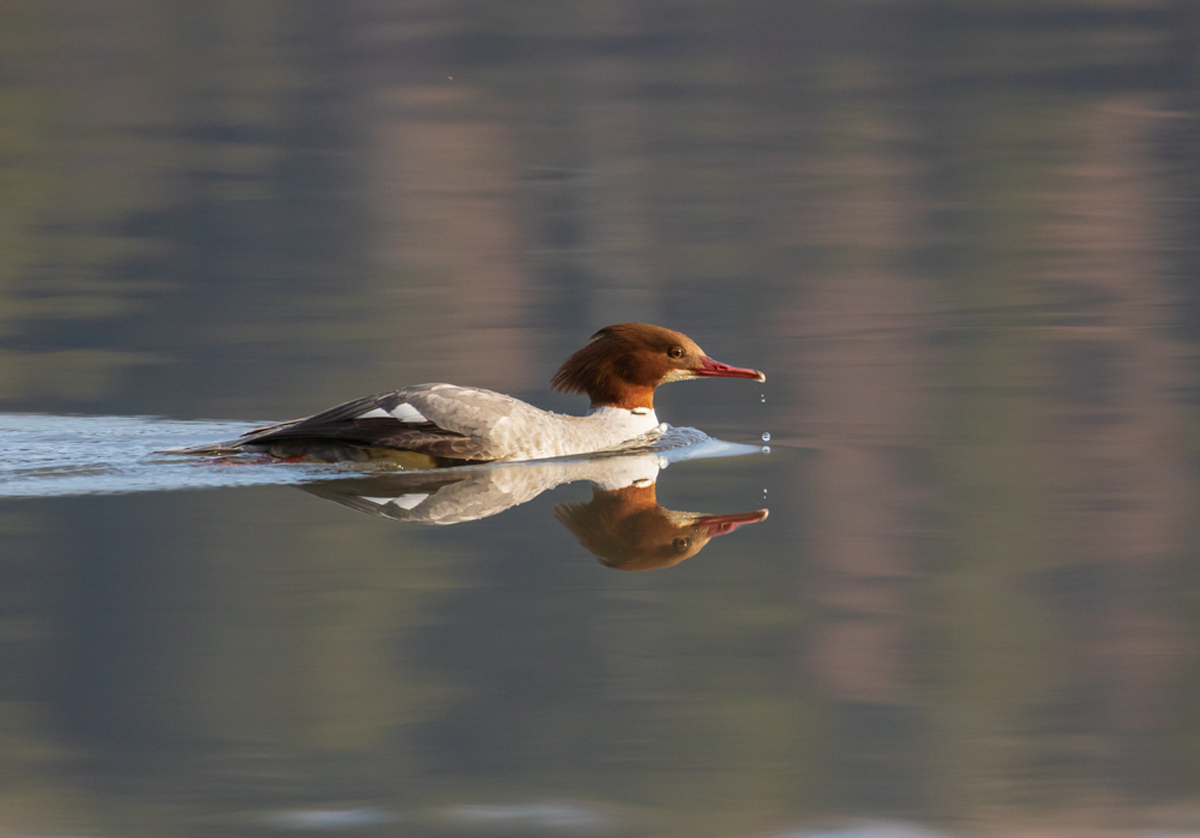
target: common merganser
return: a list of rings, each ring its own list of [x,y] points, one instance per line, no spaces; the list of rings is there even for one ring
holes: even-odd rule
[[[488,390],[441,383],[422,384],[355,399],[309,417],[258,428],[231,441],[180,449],[174,453],[209,455],[255,453],[292,461],[392,460],[406,466],[423,468],[468,462],[530,460],[603,451],[662,430],[652,404],[655,387],[666,382],[698,378],[727,377],[766,381],[763,372],[721,364],[708,357],[694,341],[677,331],[642,323],[625,323],[605,327],[592,336],[591,342],[568,358],[550,380],[554,391],[587,394],[592,408],[585,417],[548,412],[509,396]]]

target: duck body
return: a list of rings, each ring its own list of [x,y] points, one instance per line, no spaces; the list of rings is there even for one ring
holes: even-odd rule
[[[258,428],[232,441],[181,449],[175,453],[210,455],[257,453],[276,459],[329,461],[389,459],[417,468],[468,462],[531,460],[603,451],[652,437],[663,429],[653,407],[653,390],[662,382],[707,377],[735,377],[766,380],[761,372],[724,365],[709,358],[688,338],[679,332],[645,324],[620,324],[597,331],[592,342],[567,359],[551,381],[557,391],[586,393],[592,401],[590,413],[579,417],[547,411],[510,396],[485,389],[438,383],[415,385],[349,401],[308,417]]]
[[[508,395],[484,389],[431,382],[352,400],[313,416],[256,429],[231,442],[188,449],[188,453],[227,454],[247,452],[266,453],[283,458],[310,456],[314,459],[385,459],[387,451],[413,452],[438,459],[481,462],[539,459],[605,450],[640,437],[651,435],[662,428],[653,410],[600,407],[581,417],[546,411]]]

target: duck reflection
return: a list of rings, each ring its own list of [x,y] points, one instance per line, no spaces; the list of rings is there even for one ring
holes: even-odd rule
[[[612,490],[593,488],[593,498],[590,502],[561,504],[555,510],[556,519],[574,533],[583,547],[594,554],[606,566],[625,571],[642,571],[671,567],[698,553],[713,537],[731,532],[742,524],[758,522],[766,518],[769,510],[763,509],[745,513],[710,515],[666,509],[657,503],[654,483],[647,486],[633,486]]]
[[[644,453],[573,461],[553,461],[408,472],[303,485],[302,490],[362,512],[401,521],[435,525],[456,524],[493,516],[567,482],[588,481],[595,483],[590,501],[559,504],[554,517],[574,534],[584,548],[598,557],[602,564],[619,570],[640,571],[671,567],[698,553],[712,538],[767,518],[768,509],[729,514],[705,514],[666,509],[656,502],[656,478],[668,461],[658,454]]]

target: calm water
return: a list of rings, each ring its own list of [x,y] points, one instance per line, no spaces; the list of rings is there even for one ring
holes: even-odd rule
[[[1200,836],[1200,252],[1200,16],[1191,0],[612,2],[46,2],[0,6],[0,835],[789,836]],[[153,454],[406,384],[444,380],[502,390],[558,411],[585,407],[548,389],[556,365],[600,326],[632,319],[680,328],[721,361],[765,370],[769,380],[675,383],[659,391],[659,417],[699,431],[636,457],[566,463],[558,470],[480,468],[433,483],[303,466],[222,466]],[[769,506],[770,516],[721,535],[692,514],[750,513]],[[614,469],[638,485],[625,493],[605,489]]]

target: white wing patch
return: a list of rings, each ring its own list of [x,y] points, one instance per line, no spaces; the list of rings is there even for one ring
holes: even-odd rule
[[[402,422],[420,423],[424,423],[429,420],[411,404],[405,403],[399,405],[390,412],[392,416]]]
[[[409,510],[414,508],[430,496],[428,493],[411,493],[395,497],[363,497],[364,500],[374,503],[380,506],[393,505]]]
[[[359,415],[358,419],[377,418],[395,419],[406,423],[424,423],[429,420],[410,404],[404,403],[397,406],[390,412],[378,407]]]

